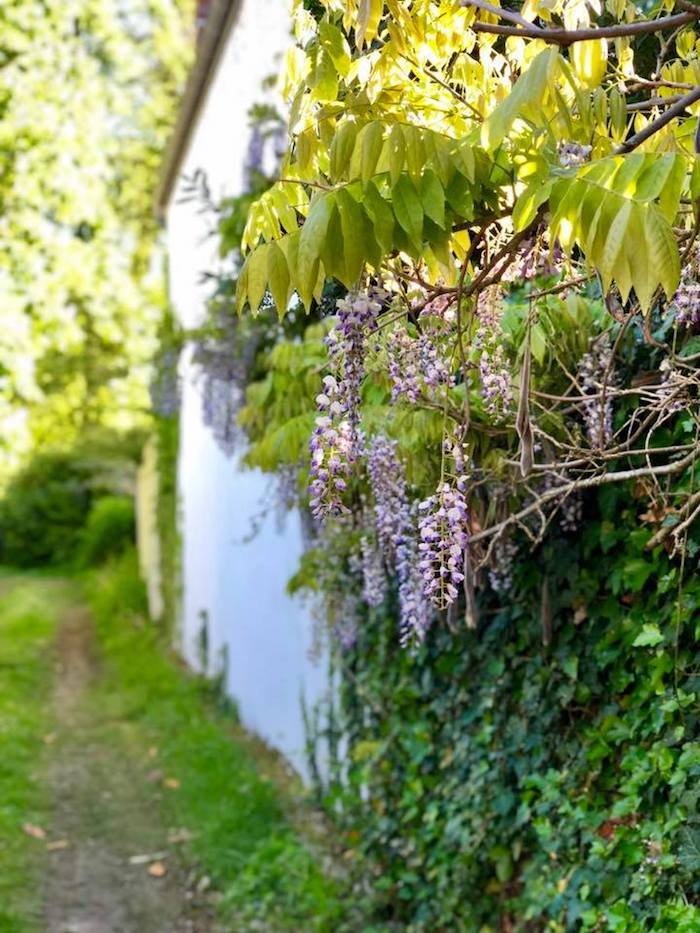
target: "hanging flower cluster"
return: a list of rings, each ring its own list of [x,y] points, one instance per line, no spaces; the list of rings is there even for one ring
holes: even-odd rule
[[[429,629],[433,615],[430,605],[423,592],[422,579],[420,574],[415,515],[411,508],[403,466],[398,457],[396,444],[382,435],[373,438],[368,455],[368,470],[374,502],[375,528],[386,566],[394,569],[398,581],[400,642],[404,645],[420,643]]]
[[[493,547],[491,558],[491,565],[488,571],[489,582],[493,590],[501,596],[512,590],[514,563],[519,550],[516,544],[507,533],[499,537]]]
[[[349,512],[342,500],[355,458],[356,450],[356,436],[350,421],[346,416],[345,396],[334,376],[328,374],[323,381],[324,390],[316,399],[320,414],[316,419],[316,424],[309,443],[311,457],[310,506],[312,513],[317,520],[322,521],[331,516]]]
[[[442,388],[451,386],[454,382],[450,367],[442,352],[439,342],[444,333],[444,307],[436,304],[437,300],[428,305],[421,313],[419,320],[420,329],[417,337],[412,337],[403,326],[395,329],[387,342],[389,376],[392,382],[392,401],[404,400],[416,405],[423,396],[434,397]]]
[[[149,389],[152,410],[157,415],[163,418],[174,417],[180,411],[181,397],[181,385],[178,371],[179,353],[170,346],[161,353],[156,363],[155,372],[150,384]]]
[[[381,552],[374,541],[365,534],[360,541],[362,559],[361,563],[363,579],[363,596],[368,606],[377,607],[384,603],[387,593],[387,582]]]
[[[680,283],[671,303],[672,307],[675,311],[675,319],[677,323],[688,328],[696,326],[700,323],[700,250],[695,253],[692,260],[683,268]]]
[[[424,592],[431,599],[438,609],[444,609],[455,601],[459,594],[459,586],[465,579],[465,552],[468,542],[468,513],[465,495],[466,479],[460,476],[455,485],[442,481],[434,495],[420,504],[422,514],[419,525],[420,543],[420,568],[424,582]]]
[[[512,404],[512,392],[510,372],[503,347],[502,336],[500,291],[495,285],[480,294],[477,309],[478,326],[474,338],[474,346],[481,351],[479,359],[480,389],[487,413],[496,420],[501,420]]]
[[[605,447],[611,441],[613,430],[613,406],[609,395],[603,399],[603,384],[612,385],[614,377],[612,369],[612,349],[607,332],[602,338],[596,341],[588,353],[584,354],[578,366],[578,378],[584,395],[591,395],[591,400],[584,403],[583,413],[588,439],[591,446],[595,448]]]
[[[253,330],[241,328],[240,319],[225,309],[213,317],[214,333],[205,335],[194,344],[192,360],[200,373],[202,409],[202,421],[212,432],[215,440],[224,454],[230,458],[244,438],[244,433],[238,422],[238,416],[245,399],[245,391],[259,345],[260,335]]]
[[[365,357],[368,336],[376,330],[376,321],[382,305],[365,293],[355,293],[337,301],[337,323],[326,339],[331,366],[335,374],[328,374],[323,381],[323,391],[316,398],[319,413],[310,442],[311,465],[310,484],[312,515],[321,522],[330,515],[337,515],[348,511],[342,500],[352,468],[362,450],[362,439],[359,427],[359,411],[362,381],[365,375]]]

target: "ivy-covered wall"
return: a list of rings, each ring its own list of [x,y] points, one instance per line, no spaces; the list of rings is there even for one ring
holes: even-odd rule
[[[669,561],[662,547],[646,552],[650,533],[639,520],[640,508],[630,488],[607,489],[584,502],[588,520],[581,534],[552,539],[539,551],[516,564],[513,588],[506,601],[482,601],[479,632],[435,626],[414,655],[397,646],[395,613],[370,615],[354,647],[341,656],[342,695],[333,723],[349,742],[344,778],[327,789],[329,810],[340,816],[358,865],[369,859],[373,911],[393,928],[423,930],[700,930],[700,750],[698,632],[700,625],[700,583],[696,571],[698,539],[691,540],[685,568]]]

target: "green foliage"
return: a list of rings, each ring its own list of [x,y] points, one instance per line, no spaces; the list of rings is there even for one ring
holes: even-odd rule
[[[0,932],[5,933],[34,933],[43,927],[41,898],[42,888],[40,877],[44,859],[42,843],[22,831],[23,823],[45,826],[50,810],[47,789],[40,776],[41,765],[46,746],[41,737],[51,732],[52,723],[48,712],[51,665],[50,647],[56,622],[56,608],[65,597],[62,586],[54,581],[0,575],[0,788]]]
[[[91,542],[84,541],[83,530],[94,505],[100,498],[118,495],[123,499],[129,494],[133,484],[135,465],[132,458],[139,449],[138,439],[130,435],[117,435],[99,430],[95,434],[88,432],[71,449],[44,452],[36,455],[10,479],[0,500],[0,561],[14,566],[67,565],[75,563],[83,544],[96,559],[101,547],[106,546],[106,537],[101,544],[97,539],[107,534],[109,504],[95,515],[89,535]],[[113,522],[128,523],[125,516],[118,520],[113,511],[111,518]],[[115,526],[111,533],[117,538],[119,534]],[[130,522],[133,528],[133,508]]]
[[[89,513],[93,495],[90,482],[90,468],[67,453],[48,453],[37,456],[11,480],[0,503],[0,556],[3,563],[26,567],[44,564],[64,564],[73,561],[81,530]]]
[[[285,816],[285,806],[293,805],[264,773],[275,766],[223,713],[212,709],[210,686],[202,680],[186,676],[167,654],[156,628],[144,624],[145,597],[134,553],[127,554],[89,575],[86,587],[106,659],[106,678],[95,699],[111,718],[127,718],[135,731],[134,740],[146,748],[157,745],[162,768],[179,781],[179,789],[163,798],[164,817],[168,825],[192,829],[189,856],[225,895],[221,907],[223,928],[232,931],[265,930],[334,929],[332,921],[341,911],[335,882],[323,874],[318,857]]]
[[[133,499],[120,496],[106,496],[96,501],[92,507],[80,535],[78,563],[83,567],[100,563],[110,557],[118,555],[134,544],[135,530],[135,515]]]
[[[696,658],[700,627],[700,582],[690,566],[685,573],[659,549],[645,551],[651,532],[640,523],[640,505],[626,488],[609,488],[585,502],[590,520],[581,536],[550,540],[532,558],[519,561],[513,590],[504,602],[482,593],[479,633],[436,627],[414,657],[398,648],[393,613],[369,615],[354,649],[341,656],[340,732],[348,740],[347,778],[329,789],[329,811],[340,814],[348,842],[374,865],[378,915],[404,929],[493,930],[497,929],[662,931],[695,930],[700,922],[700,885],[698,878],[700,755],[700,683]],[[693,563],[700,549],[698,533],[688,544]],[[543,579],[550,594],[550,610],[543,606]]]
[[[174,120],[178,97],[192,53],[192,0],[138,0],[116,4],[108,0],[84,0],[76,5],[57,0],[7,0],[0,10],[0,66],[2,70],[0,200],[3,222],[0,234],[1,298],[5,339],[0,347],[0,417],[9,421],[2,440],[14,457],[17,447],[65,443],[87,426],[102,422],[121,429],[144,420],[147,368],[163,297],[161,285],[153,275],[157,225],[153,204],[164,145]]]

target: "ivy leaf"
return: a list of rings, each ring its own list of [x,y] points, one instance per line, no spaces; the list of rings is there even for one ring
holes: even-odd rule
[[[653,647],[663,641],[663,637],[657,625],[652,623],[645,623],[640,634],[633,641],[633,647]]]
[[[421,248],[424,211],[414,181],[407,175],[403,174],[397,183],[392,189],[392,200],[394,213],[399,224],[408,236],[417,249]]]

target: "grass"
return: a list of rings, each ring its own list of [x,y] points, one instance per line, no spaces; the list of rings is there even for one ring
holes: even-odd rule
[[[60,582],[38,576],[16,576],[3,572],[0,576],[0,932],[5,933],[21,933],[41,929],[41,879],[45,854],[43,843],[22,830],[24,824],[46,827],[50,812],[50,799],[41,775],[47,746],[42,738],[52,730],[48,703],[51,678],[51,645],[56,627],[57,615],[66,592]]]
[[[337,882],[321,868],[321,855],[297,832],[287,814],[290,802],[270,775],[272,766],[269,757],[256,752],[252,743],[236,733],[230,714],[216,708],[210,689],[202,680],[187,675],[161,645],[157,628],[146,622],[142,589],[130,554],[89,575],[86,590],[96,623],[104,662],[103,678],[95,688],[106,718],[130,723],[132,741],[157,751],[157,761],[171,787],[162,795],[163,819],[170,827],[184,827],[192,833],[188,854],[222,894],[220,909],[226,930],[298,931],[303,930],[333,931],[341,929],[347,921]]]

